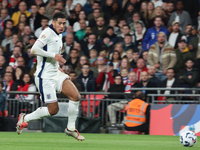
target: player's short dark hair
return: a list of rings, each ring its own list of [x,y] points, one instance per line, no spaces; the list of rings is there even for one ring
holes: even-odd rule
[[[66,17],[64,13],[62,12],[58,12],[53,15],[53,20],[56,21],[57,21],[58,18],[65,18],[66,20]]]
[[[4,85],[2,81],[0,81],[1,88],[2,87],[4,87]]]

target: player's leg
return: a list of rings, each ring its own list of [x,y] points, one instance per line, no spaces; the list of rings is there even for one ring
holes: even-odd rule
[[[70,100],[69,99],[68,116],[68,124],[66,130],[65,128],[65,133],[68,135],[73,137],[78,140],[84,140],[85,138],[79,134],[79,133],[75,128],[75,122],[78,115],[79,103],[81,97],[77,89],[73,83],[68,79],[66,79],[63,81],[62,88],[61,92],[67,96]]]
[[[53,80],[51,83],[50,79],[48,82],[46,81],[47,84],[45,84],[41,78],[35,78],[35,82],[37,87],[38,87],[41,97],[42,101],[47,104],[47,107],[41,107],[35,110],[35,111],[31,113],[26,115],[25,113],[20,114],[19,117],[16,129],[17,129],[17,133],[19,134],[23,131],[21,130],[29,124],[27,123],[33,120],[37,120],[46,117],[51,116],[57,114],[57,113],[59,109],[57,101],[56,92],[54,88],[53,87]]]

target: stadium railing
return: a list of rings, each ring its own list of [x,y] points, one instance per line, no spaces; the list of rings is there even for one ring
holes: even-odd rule
[[[185,103],[195,104],[200,103],[200,94],[197,94],[200,89],[198,88],[132,88],[132,93],[104,92],[80,92],[81,95],[84,95],[80,102],[79,117],[82,116],[91,118],[95,118],[100,117],[103,126],[108,126],[109,119],[107,111],[107,106],[113,103],[115,103],[121,101],[130,101],[133,99],[127,98],[126,97],[126,95],[134,95],[132,94],[139,90],[152,91],[156,91],[156,93],[154,94],[148,94],[147,97],[147,102],[153,101],[152,102],[152,104],[161,103],[174,103],[178,104]],[[9,91],[8,94],[30,94],[34,95],[34,99],[32,100],[26,100],[22,95],[21,99],[12,99],[8,98],[7,101],[7,105],[8,115],[11,117],[18,117],[18,114],[22,112],[29,113],[33,111],[39,107],[44,105],[39,98],[39,92],[27,92]],[[123,108],[122,110],[118,112],[115,114],[118,125],[119,123],[120,125],[125,115],[125,111]],[[106,95],[111,95],[109,94],[118,95],[124,95],[125,99],[104,99],[105,94]],[[57,92],[58,102],[62,103],[63,102],[68,102],[69,99],[60,95],[62,94]],[[173,97],[176,99],[170,101],[166,100],[161,100],[163,101],[157,100],[158,95],[159,96],[168,96]],[[160,92],[166,90],[175,91],[175,94],[163,95],[165,94],[160,94]],[[192,94],[179,94],[180,91],[191,91]],[[183,97],[193,97],[193,100],[182,100]]]

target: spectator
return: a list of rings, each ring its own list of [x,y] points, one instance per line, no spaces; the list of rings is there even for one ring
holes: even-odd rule
[[[115,33],[118,37],[119,36],[122,34],[124,24],[125,25],[127,25],[127,24],[124,18],[120,18],[122,19],[119,19],[119,24],[118,22],[119,30],[116,30]],[[128,27],[129,27],[130,26],[128,26]],[[127,32],[127,34],[128,34],[128,33]]]
[[[28,47],[27,47],[28,61],[27,68],[28,66],[29,70],[31,70],[37,62],[37,60],[36,55],[32,54],[31,53],[31,48],[33,47],[30,46]]]
[[[72,27],[74,23],[78,20],[80,11],[82,11],[82,6],[78,3],[77,3],[74,8],[72,12],[70,14],[69,19],[68,17],[69,23]]]
[[[55,3],[56,5],[55,0],[53,0],[49,2],[46,7],[46,11],[45,15],[50,19],[52,19],[53,15],[51,15],[55,12],[54,11],[56,8]]]
[[[200,46],[199,43],[199,39],[200,39],[198,35],[197,37],[195,37],[191,38],[190,43],[189,41],[189,46],[188,47],[190,51],[192,54],[192,58],[195,58],[193,59],[199,58],[199,53],[200,55],[199,51],[200,53],[199,46]],[[199,32],[197,33],[200,33],[200,29]]]
[[[2,81],[0,81],[0,117],[7,117],[8,116],[7,107],[7,93],[2,91],[4,90],[3,89],[4,85]]]
[[[129,3],[131,4],[128,4],[127,9],[123,9],[126,11],[123,13],[121,14],[123,14],[123,18],[125,18],[128,25],[129,24],[132,22],[132,17],[134,12],[137,12],[135,10],[135,6],[134,8],[133,4]]]
[[[69,74],[69,76],[74,85],[77,87],[78,91],[82,91],[82,88],[80,84],[76,81],[77,77],[76,73],[73,71],[72,70]]]
[[[87,27],[89,23],[86,18],[87,18],[87,17],[84,11],[80,11],[79,16],[79,21],[78,21],[74,23],[73,28],[74,32],[76,32],[80,30],[81,28],[80,24],[80,20],[85,20],[85,23]]]
[[[18,4],[17,0],[10,0],[10,5],[11,5],[8,9],[9,15],[12,16],[13,14],[14,13],[18,11],[19,10],[18,7],[17,2]]]
[[[150,47],[148,54],[148,58],[147,60],[148,62],[151,66],[155,66],[157,70],[156,77],[160,79],[162,81],[166,78],[167,78],[166,74],[166,70],[169,68],[173,68],[175,66],[177,58],[176,59],[176,54],[174,48],[166,41],[166,37],[165,33],[161,32],[157,34],[157,42]]]
[[[4,56],[0,56],[0,77],[2,77],[4,73],[6,67],[6,63],[5,58]]]
[[[178,45],[178,49],[175,50],[177,58],[177,61],[175,66],[174,67],[175,73],[179,73],[179,71],[185,68],[185,63],[187,59],[192,58],[192,54],[188,47],[187,46],[187,42],[185,37],[183,36],[179,42]]]
[[[78,76],[77,81],[82,87],[82,91],[87,92],[95,92],[96,90],[95,78],[92,71],[90,69],[90,64],[85,63],[82,67],[81,71],[83,72]]]
[[[127,69],[121,69],[120,74],[122,77],[123,83],[125,86],[128,81],[128,73],[129,73]]]
[[[141,13],[137,12],[133,14],[132,20],[133,22],[129,24],[131,31],[132,31],[136,32],[135,31],[136,22],[141,21],[143,23],[141,20],[140,14]]]
[[[23,75],[22,80],[22,84],[18,87],[17,91],[30,92],[36,92],[36,87],[33,83],[31,79],[31,76],[27,73]],[[35,102],[31,101],[35,99],[33,98],[36,97],[32,94],[17,94],[15,98],[19,100],[22,99],[23,101],[24,99],[31,102],[28,103],[32,104]]]
[[[8,10],[6,8],[2,8],[4,9],[1,9],[0,20],[0,31],[3,31],[5,27],[5,21],[9,19],[10,19],[10,17],[8,13]]]
[[[71,33],[67,34],[67,36],[65,37],[65,41],[63,45],[65,50],[63,55],[65,58],[68,54],[69,56],[70,51],[73,47],[73,46],[75,43],[74,39],[74,35]]]
[[[149,76],[147,72],[146,71],[142,71],[144,72],[141,72],[141,80],[138,85],[139,88],[153,88],[157,87],[157,83],[154,83],[151,79],[150,81]],[[148,94],[153,94],[154,93],[155,95],[156,91],[150,91],[142,90],[142,91],[145,95],[146,98]]]
[[[29,37],[32,35],[34,35],[30,27],[31,26],[26,25],[24,28],[24,33],[23,31],[24,35],[19,38],[20,40],[21,41],[22,41],[24,45],[28,44],[29,40]]]
[[[99,52],[100,51],[100,47],[98,43],[97,45],[96,39],[96,35],[92,33],[93,34],[88,35],[88,44],[84,47],[83,47],[82,51],[83,49],[84,54],[88,57],[89,57],[89,51],[92,49],[94,49],[98,51]]]
[[[119,52],[121,57],[122,58],[126,56],[126,52],[124,52],[122,43],[119,43],[115,44],[114,48],[114,52],[115,50]],[[112,59],[113,53],[111,53],[109,57],[109,59]]]
[[[110,85],[115,83],[114,80],[114,76],[118,73],[116,72],[118,71],[114,70],[113,63],[109,63],[99,74],[96,80],[97,87],[98,91],[103,91],[107,92],[110,86]]]
[[[88,63],[86,64],[90,64],[89,60],[87,56],[83,55],[84,56],[81,56],[78,63],[76,69],[75,67],[75,71],[78,77],[81,73],[81,69],[83,65],[83,64]]]
[[[27,11],[27,6],[25,2],[21,1],[19,4],[19,11],[18,11],[14,13],[13,12],[12,19],[14,22],[14,26],[16,26],[18,24],[19,18],[21,14],[21,13],[25,13],[28,18],[31,14],[31,13]]]
[[[17,58],[22,56],[21,52],[21,48],[19,46],[15,46],[12,53],[14,54],[10,57],[9,65],[13,67],[14,68],[16,68],[18,66],[17,62]]]
[[[92,32],[92,31],[91,27],[88,26],[87,28],[86,26],[85,35],[79,43],[81,44],[81,48],[83,48],[87,46],[88,42],[88,37]]]
[[[147,103],[145,103],[145,95],[141,92],[143,91],[137,91],[134,98],[131,102],[130,101],[126,107],[126,111],[127,115],[126,114],[125,130],[132,131],[138,131],[145,132],[145,134],[149,134],[149,130],[150,114],[150,105]],[[130,111],[134,109],[140,110],[138,111]],[[134,121],[137,120],[137,122]],[[142,113],[142,117],[141,115]]]
[[[123,49],[125,52],[129,49],[135,49],[133,50],[137,49],[137,48],[136,44],[131,41],[133,41],[132,38],[133,38],[130,34],[126,34],[128,35],[125,35],[124,42],[122,43],[123,45]]]
[[[147,60],[148,58],[148,51],[143,51],[142,56],[142,57],[145,61],[145,63],[148,69],[150,66],[150,65]]]
[[[35,31],[35,35],[38,39],[41,33],[46,27],[48,25],[49,19],[47,17],[43,16],[41,19],[41,24],[40,22],[41,26],[42,27],[40,27],[36,30]]]
[[[117,31],[119,31],[119,27],[117,25],[117,20],[113,18],[112,17],[109,21],[109,26],[113,28],[115,34],[117,34]]]
[[[139,58],[140,57],[139,52],[138,50],[133,50],[132,53],[132,57],[133,59],[130,63],[130,64],[133,69],[136,68],[137,68],[137,62]]]
[[[101,10],[100,3],[98,1],[94,1],[94,3],[92,5],[92,10],[94,11],[96,9],[100,9],[101,11],[100,12],[100,17],[104,17],[104,14],[102,10]],[[94,16],[92,12],[88,15],[88,20],[90,20],[94,18]]]
[[[143,17],[145,20],[145,24],[148,24],[148,22],[150,19],[150,17],[151,19],[154,11],[155,6],[154,8],[154,3],[152,2],[148,2],[147,9],[148,10],[144,13]]]
[[[197,69],[193,67],[194,65],[194,60],[192,59],[187,59],[185,63],[186,68],[181,70],[178,74],[179,78],[181,82],[181,86],[184,87],[189,88],[193,88],[197,87],[198,79],[199,78],[198,69]]]
[[[126,51],[126,56],[128,59],[130,63],[133,59],[133,51],[134,50],[130,49]]]
[[[117,19],[118,20],[120,18],[121,14],[121,10],[120,6],[117,2],[113,2],[111,6],[111,9],[108,10],[108,13],[106,13],[105,18],[106,22],[108,23],[111,18]]]
[[[187,39],[187,44],[191,43],[190,42],[191,38],[193,38],[192,34],[191,33],[192,25],[190,24],[189,23],[186,27],[185,31],[185,35]]]
[[[101,9],[95,9],[94,8],[93,13],[94,18],[90,20],[89,21],[89,26],[92,28],[97,26],[96,21],[97,23],[97,20],[100,16],[101,15],[100,10]]]
[[[160,87],[165,88],[170,88],[168,89],[172,88],[176,88],[180,87],[179,88],[181,87],[180,80],[174,77],[175,75],[174,69],[172,68],[168,68],[167,71],[166,76],[167,74],[167,79],[163,80],[160,85]],[[175,94],[175,91],[169,90],[164,90],[166,91],[161,91],[162,94],[169,94],[167,95],[171,94]],[[174,100],[174,97],[170,97],[166,96],[168,97],[164,97],[164,100]]]
[[[2,42],[1,45],[2,47],[6,47],[6,45],[11,43],[12,39],[12,33],[11,29],[5,29],[5,38]]]
[[[162,7],[158,6],[159,7],[155,7],[155,9],[153,13],[153,14],[148,22],[147,28],[149,29],[150,28],[154,26],[154,22],[156,16],[157,18],[157,16],[162,18],[163,26],[167,27],[167,26],[169,19],[165,14],[164,9],[163,11]]]
[[[166,14],[169,18],[174,11],[176,9],[174,7],[174,3],[172,2],[168,2],[167,5],[167,9]]]
[[[68,74],[73,71],[74,71],[74,70],[71,65],[64,65],[60,68],[64,71],[64,73]]]
[[[125,101],[121,101],[116,103],[113,103],[109,105],[108,106],[107,108],[109,117],[111,124],[111,126],[115,126],[116,124],[116,112],[122,110],[124,110],[126,105],[129,102],[126,100]],[[123,93],[131,93],[131,88],[137,87],[137,83],[138,84],[136,79],[136,75],[135,72],[130,72],[128,76],[129,79],[125,87],[125,92]],[[133,95],[131,94],[129,95],[125,95],[126,99],[131,99],[133,98]],[[125,119],[124,118],[122,122],[124,123]]]
[[[133,34],[134,32],[129,29],[131,28],[127,25],[123,25],[122,29],[122,33],[118,35],[118,41],[120,42],[124,42],[124,39],[127,34],[131,35],[132,37],[133,35],[132,39],[131,43],[132,42],[135,42],[135,38],[134,38]]]
[[[118,38],[114,32],[114,29],[112,27],[108,27],[106,32],[105,37],[108,37],[110,39],[111,43],[110,42],[108,46],[113,46],[114,43],[115,45],[118,41]]]
[[[4,86],[3,89],[5,91],[10,91],[11,88],[14,81],[13,80],[13,76],[12,72],[6,72],[5,70],[3,77]],[[7,66],[6,70],[8,68]]]
[[[29,18],[29,24],[31,28],[31,30],[35,31],[36,30],[40,27],[41,27],[41,21],[43,16],[38,12],[38,8],[37,5],[31,5],[31,12],[32,12],[30,17]]]
[[[89,61],[90,59],[90,64],[94,64],[92,63],[97,60],[97,53],[98,53],[95,49],[91,49],[93,50],[90,50],[90,57]]]
[[[175,21],[172,23],[172,33],[169,33],[167,36],[167,40],[171,46],[175,49],[179,48],[178,47],[178,40],[179,42],[182,36],[181,32],[180,31],[180,23]]]
[[[105,70],[106,61],[104,57],[100,56],[99,57],[98,55],[97,60],[95,64],[97,64],[93,67],[91,67],[91,69],[94,73],[94,77],[97,78],[100,72],[104,70]]]
[[[38,12],[39,14],[43,16],[49,18],[45,15],[46,11],[46,7],[44,6],[40,6]]]
[[[14,76],[15,74],[14,79],[14,83],[13,81],[11,88],[10,86],[10,91],[17,91],[18,88],[21,84],[22,86],[23,80],[23,73],[24,75],[23,67],[17,67],[15,70]],[[9,98],[15,98],[16,94],[10,94]]]
[[[9,59],[12,54],[12,50],[13,51],[15,45],[19,39],[18,38],[17,34],[13,34],[11,43],[7,45],[6,46],[6,55]]]
[[[147,10],[148,2],[146,1],[142,1],[144,2],[141,2],[140,11],[140,15],[142,19],[145,13],[148,9]]]
[[[145,25],[144,25],[142,21],[137,21],[135,25],[135,32],[134,37],[135,35],[135,42],[137,46],[137,47],[139,50],[140,56],[143,51],[142,44],[146,31]]]
[[[192,23],[191,20],[189,13],[183,10],[183,2],[179,0],[176,5],[176,7],[177,11],[173,12],[170,17],[168,24],[169,25],[173,24],[172,23],[172,22],[177,21],[180,23],[181,30],[182,34],[185,34],[185,30],[187,25]]]
[[[72,11],[74,9],[73,0],[66,0],[65,11],[66,9],[67,16],[70,16],[70,11]]]
[[[96,21],[97,26],[93,28],[92,27],[92,32],[96,35],[97,39],[98,40],[102,38],[103,36],[104,38],[104,34],[105,35],[107,30],[107,26],[105,26],[105,22],[103,17],[99,17],[98,19],[97,17],[97,23]]]
[[[139,58],[137,62],[137,68],[133,69],[132,71],[136,73],[137,77],[138,84],[140,82],[142,74],[141,73],[145,71],[146,72],[148,72],[148,68],[146,67],[145,62],[143,58]]]
[[[5,29],[12,29],[11,30],[14,35],[15,34],[17,33],[17,28],[13,26],[13,20],[9,19],[7,21],[6,19],[5,25]],[[4,33],[3,31],[0,36],[1,36],[1,39],[4,39],[5,37],[5,31],[4,29]]]
[[[153,81],[151,82],[156,83],[157,87],[161,87],[160,86],[161,81],[155,76],[156,71],[156,67],[155,66],[151,66],[148,68],[149,80],[149,81]]]
[[[103,0],[102,5],[101,3],[101,7],[104,13],[105,12],[107,15],[109,12],[110,9],[111,11],[112,5],[114,2],[113,0]]]
[[[21,38],[24,34],[24,30],[26,23],[24,22],[19,22],[18,27],[17,25],[17,29],[18,33],[17,31],[18,38]]]
[[[68,17],[67,14],[65,7],[64,9],[64,5],[63,1],[57,1],[56,4],[56,8],[58,9],[66,15],[66,17]]]
[[[70,56],[66,63],[66,65],[71,65],[74,70],[76,69],[74,68],[76,68],[79,61],[79,56],[78,58],[79,53],[77,49],[72,49],[70,52]]]
[[[118,73],[123,69],[129,70],[128,71],[128,72],[132,71],[132,69],[130,65],[130,63],[128,59],[129,58],[122,58],[121,63],[119,68],[117,68]]]
[[[143,47],[144,51],[150,50],[149,49],[151,46],[152,45],[157,41],[157,35],[159,32],[163,32],[167,35],[168,34],[168,30],[164,27],[162,25],[162,18],[157,16],[156,18],[155,16],[155,20],[154,22],[155,26],[149,29],[148,29],[143,41]]]
[[[110,62],[112,62],[115,70],[116,69],[119,67],[121,60],[120,52],[116,50],[114,50],[112,57]]]
[[[161,0],[152,0],[152,1],[154,4],[155,8],[159,6],[161,7],[163,3],[163,1]]]
[[[84,53],[81,49],[81,47],[80,43],[76,43],[73,45],[73,49],[77,49],[78,50],[78,54],[80,55],[78,55],[79,57],[84,55]]]
[[[86,21],[82,19],[80,21],[79,19],[80,30],[77,31],[75,35],[78,39],[80,42],[82,39],[85,35],[86,25]]]

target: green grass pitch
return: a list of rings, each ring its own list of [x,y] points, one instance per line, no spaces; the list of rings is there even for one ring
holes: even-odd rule
[[[161,136],[139,135],[134,135],[112,134],[83,134],[87,140],[83,141],[78,141],[73,138],[67,136],[63,133],[22,133],[21,135],[17,135],[17,133],[13,132],[0,132],[0,150],[188,150],[186,149],[199,150],[200,148],[200,141],[198,144],[198,139],[196,144],[192,147],[184,147],[180,144],[178,136]]]

